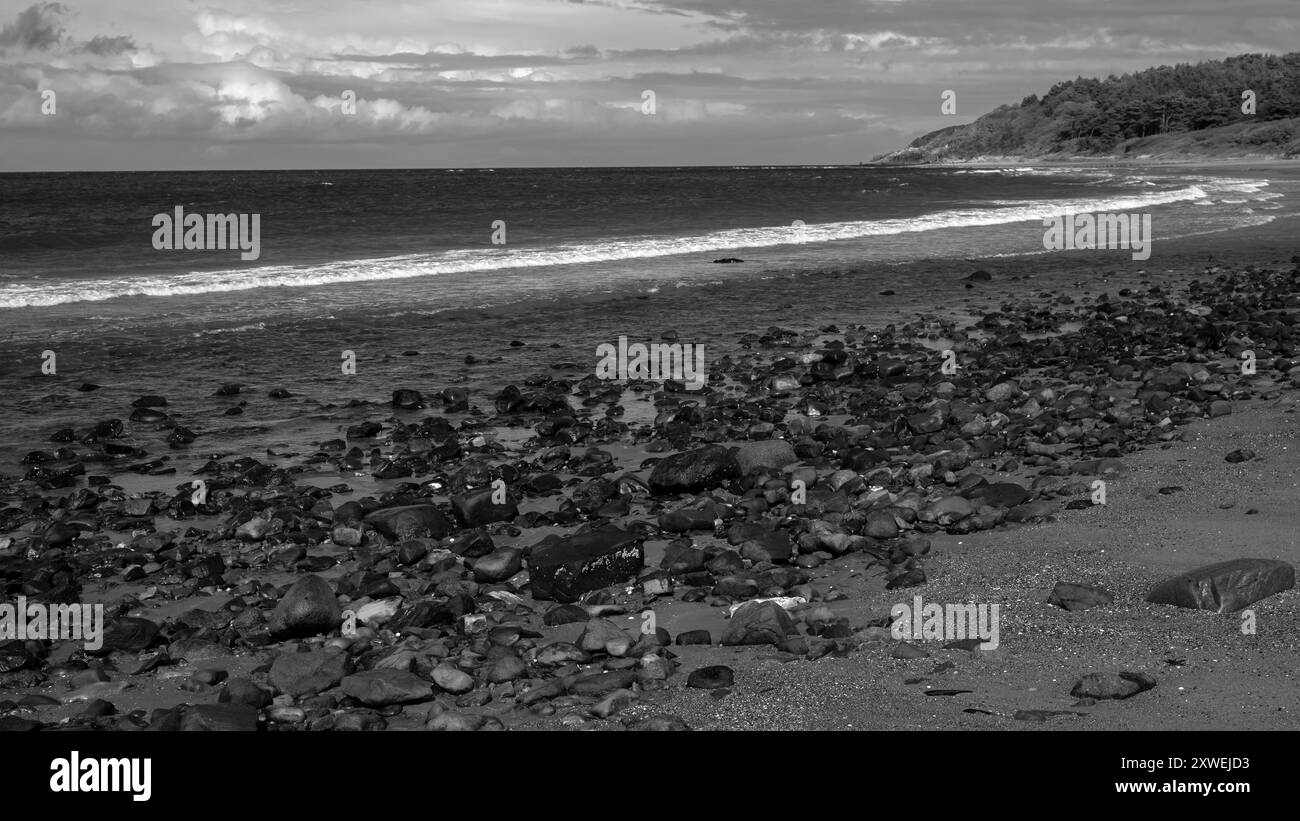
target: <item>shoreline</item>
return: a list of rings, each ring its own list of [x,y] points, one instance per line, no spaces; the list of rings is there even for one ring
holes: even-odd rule
[[[879,167],[998,168],[1026,166],[1070,168],[1153,167],[1202,168],[1239,170],[1243,166],[1252,166],[1270,170],[1280,169],[1289,170],[1300,170],[1300,157],[1294,158],[1261,155],[1254,157],[1202,157],[1192,156],[1181,158],[1133,157],[1101,157],[1064,159],[1040,158],[1018,156],[996,157],[980,157],[963,160],[947,160],[907,163],[892,163],[888,162],[868,163]]]

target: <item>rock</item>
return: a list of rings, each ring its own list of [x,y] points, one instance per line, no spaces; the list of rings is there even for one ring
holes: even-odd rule
[[[235,533],[236,538],[246,541],[262,541],[271,527],[271,520],[261,517],[254,517],[238,527]]]
[[[424,537],[436,539],[441,539],[452,531],[452,524],[438,508],[430,503],[387,508],[374,511],[364,517],[364,521],[376,530],[390,539],[401,540]]]
[[[155,425],[166,422],[170,419],[166,413],[152,408],[141,407],[135,409],[131,414],[129,418],[129,422],[140,424],[148,424]]]
[[[785,440],[774,439],[741,444],[734,449],[733,455],[740,476],[744,476],[756,469],[765,469],[777,472],[782,468],[798,460],[793,447]]]
[[[340,524],[333,527],[331,534],[331,539],[335,545],[346,547],[353,547],[361,545],[364,539],[364,531],[358,527],[345,524]]]
[[[636,702],[639,694],[631,690],[616,690],[591,708],[591,713],[595,718],[607,719]]]
[[[563,603],[573,602],[584,593],[625,581],[639,572],[644,565],[644,549],[638,537],[619,528],[610,526],[564,538],[549,537],[533,547],[529,560],[529,571],[533,597],[540,600],[551,600]]]
[[[391,403],[393,407],[404,410],[415,410],[424,407],[423,397],[419,391],[410,389],[398,389],[393,391]]]
[[[435,684],[447,692],[458,695],[471,691],[474,686],[474,681],[470,676],[451,664],[445,663],[436,666],[431,675]]]
[[[348,426],[345,433],[348,440],[372,438],[377,435],[382,429],[382,424],[375,422],[364,422],[357,425]]]
[[[89,656],[104,656],[116,651],[129,652],[138,652],[149,649],[161,641],[158,625],[148,619],[125,617],[116,620],[105,629],[102,639],[102,644],[98,649],[86,651]]]
[[[586,623],[582,633],[577,640],[577,644],[582,650],[590,652],[603,652],[615,656],[621,656],[625,655],[634,642],[622,629],[612,622],[606,619],[592,619]]]
[[[356,673],[343,678],[340,685],[343,692],[370,707],[383,707],[395,704],[408,704],[427,700],[433,697],[433,689],[430,684],[413,673],[395,669],[380,669],[366,672]]]
[[[978,269],[964,278],[965,281],[976,282],[986,282],[992,280],[992,275],[984,269]]]
[[[876,510],[869,513],[862,529],[862,535],[875,539],[887,539],[896,537],[901,531],[892,513],[884,510]]]
[[[355,610],[355,615],[358,622],[370,627],[380,627],[392,620],[400,610],[403,604],[403,600],[399,595],[381,600],[368,602]]]
[[[277,604],[267,621],[267,628],[273,638],[305,637],[332,631],[340,625],[342,614],[335,594],[326,581],[317,575],[309,574],[295,583]]]
[[[996,384],[987,389],[985,393],[986,399],[991,402],[1005,402],[1014,396],[1019,393],[1019,387],[1015,383],[1005,381]]]
[[[739,472],[737,462],[728,449],[718,445],[713,445],[695,450],[674,454],[661,460],[654,466],[648,481],[652,493],[693,493],[717,487],[723,480],[736,477]]]
[[[708,560],[707,556],[701,548],[694,547],[689,541],[681,540],[669,544],[660,563],[662,569],[675,574],[685,574],[699,571],[704,569]]]
[[[1154,678],[1146,674],[1126,672],[1110,673],[1090,673],[1081,678],[1070,691],[1072,696],[1083,698],[1104,699],[1125,699],[1155,687],[1157,682]]]
[[[573,695],[603,697],[617,690],[630,688],[636,680],[636,673],[631,670],[622,670],[618,671],[595,673],[578,677],[569,689]]]
[[[55,521],[43,533],[44,544],[48,547],[58,547],[67,545],[74,541],[81,532],[78,528],[63,522]]]
[[[684,631],[677,636],[675,643],[678,645],[712,645],[712,637],[708,630],[698,629],[699,630]]]
[[[1232,463],[1239,463],[1255,459],[1257,455],[1253,450],[1247,449],[1237,449],[1228,453],[1225,457],[1225,461]]]
[[[237,677],[228,681],[218,697],[218,702],[223,704],[227,702],[246,705],[258,710],[270,705],[272,701],[272,694],[247,678]]]
[[[430,546],[429,541],[418,539],[412,539],[401,542],[398,546],[397,559],[400,565],[407,566],[414,565],[429,552]]]
[[[92,699],[87,702],[78,717],[83,720],[92,720],[98,718],[115,715],[117,711],[115,705],[108,701],[101,699]]]
[[[440,397],[443,403],[443,411],[446,413],[460,413],[469,411],[469,393],[465,388],[455,387],[449,387],[440,392]]]
[[[1012,482],[999,482],[978,487],[969,494],[969,498],[977,503],[999,508],[1010,508],[1015,507],[1023,503],[1028,499],[1029,493],[1022,485]]]
[[[317,694],[338,684],[350,671],[350,663],[347,654],[333,648],[303,653],[287,651],[279,654],[273,661],[268,680],[280,692],[296,697]]]
[[[907,416],[907,425],[915,434],[927,434],[936,432],[943,428],[946,420],[942,411],[938,407]]]
[[[155,511],[153,500],[149,498],[141,498],[137,499],[129,499],[122,502],[122,511],[126,516],[143,517],[152,516]]]
[[[1149,603],[1165,604],[1194,609],[1212,610],[1221,613],[1236,612],[1255,602],[1295,586],[1295,569],[1289,563],[1279,560],[1240,558],[1198,568],[1167,580],[1154,587],[1145,600]]]
[[[694,530],[705,531],[713,531],[715,520],[713,514],[705,510],[687,508],[663,513],[658,518],[658,528],[667,532],[676,533]]]
[[[525,662],[516,655],[504,655],[489,666],[486,675],[487,680],[492,683],[499,683],[516,680],[528,670]]]
[[[179,729],[183,731],[222,731],[249,732],[258,730],[258,709],[247,704],[237,703],[219,703],[187,706],[183,710]]]
[[[370,710],[356,710],[330,716],[326,716],[321,720],[328,723],[320,729],[331,729],[335,731],[346,731],[357,732],[380,731],[387,728],[387,723],[383,717]]]
[[[188,681],[193,684],[202,687],[212,687],[226,680],[228,674],[226,670],[213,668],[207,668],[198,670],[189,677]]]
[[[522,552],[515,548],[499,548],[493,552],[474,561],[473,570],[475,581],[482,583],[492,583],[505,581],[519,572],[522,566]]]
[[[696,669],[691,672],[687,681],[687,687],[703,689],[715,689],[728,688],[734,686],[734,672],[731,668],[721,665],[714,665]]]
[[[1062,582],[1057,582],[1048,598],[1047,603],[1060,607],[1068,611],[1080,611],[1099,606],[1105,606],[1113,603],[1113,595],[1102,588],[1079,584]]]
[[[384,480],[409,477],[413,475],[412,468],[404,462],[389,460],[385,460],[377,466],[373,468],[372,474],[375,479]]]
[[[525,707],[543,701],[555,698],[564,695],[567,689],[567,678],[554,678],[539,684],[535,684],[520,696],[517,699],[518,704]]]
[[[292,724],[298,724],[303,722],[307,716],[303,708],[287,706],[272,706],[267,711],[267,716],[269,720],[277,723]]]
[[[632,725],[629,729],[637,731],[690,731],[691,729],[680,717],[668,715],[659,715],[646,718]]]
[[[431,731],[455,731],[470,732],[477,731],[485,725],[487,717],[450,711],[446,711],[439,714],[427,722],[425,729]]]
[[[927,582],[927,577],[923,568],[917,567],[906,571],[892,578],[886,585],[887,590],[903,589],[922,585]]]
[[[793,619],[779,604],[770,601],[746,604],[734,613],[721,639],[723,645],[777,644],[797,633]]]
[[[561,604],[548,611],[544,617],[543,623],[548,626],[556,626],[569,623],[586,622],[589,618],[587,611],[578,605],[568,604]]]
[[[468,559],[479,558],[493,552],[496,548],[491,536],[482,528],[460,531],[447,539],[445,546],[451,553]]]
[[[751,540],[744,542],[742,549],[742,556],[757,561],[786,562],[791,558],[793,548],[788,531],[782,530],[776,531],[765,531]],[[745,551],[750,551],[748,556]]]
[[[456,520],[464,527],[478,527],[495,522],[513,520],[518,514],[517,502],[512,495],[507,492],[497,490],[492,487],[484,487],[453,496],[451,500]],[[493,501],[494,494],[505,499],[499,504]]]
[[[934,517],[934,521],[942,525],[948,525],[970,516],[974,511],[970,501],[960,496],[947,496],[935,502],[928,507],[928,512]]]
[[[167,438],[168,444],[174,447],[190,444],[197,439],[197,435],[191,430],[183,426],[178,426],[174,427]]]
[[[1055,500],[1039,500],[1018,505],[1007,511],[1005,522],[1027,522],[1048,517],[1056,513],[1060,508],[1060,503]]]

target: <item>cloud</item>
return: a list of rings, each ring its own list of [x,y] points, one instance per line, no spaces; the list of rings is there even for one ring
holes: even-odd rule
[[[67,7],[57,2],[35,4],[20,12],[15,22],[0,29],[0,53],[7,51],[9,47],[15,46],[20,50],[46,51],[58,45],[63,36],[63,29],[58,17],[67,12]]]
[[[200,165],[205,162],[378,165],[644,163],[737,162],[851,162],[891,149],[924,131],[955,123],[939,113],[940,91],[956,89],[963,120],[1066,80],[1254,51],[1285,51],[1300,33],[1291,0],[1180,0],[1176,15],[1160,2],[1138,8],[1129,0],[962,0],[819,0],[807,3],[773,0],[482,0],[469,3],[396,0],[208,0],[187,10],[170,0],[66,0],[72,5],[39,2],[0,24],[0,124],[7,150],[0,167],[43,155],[53,165],[72,157]],[[40,91],[58,92],[58,116],[40,113]],[[655,116],[641,114],[641,94],[649,88],[658,96]],[[342,106],[348,91],[355,93],[355,112]]]
[[[128,36],[111,36],[97,35],[83,45],[82,49],[93,54],[104,56],[113,55],[136,50],[136,46],[132,38]]]

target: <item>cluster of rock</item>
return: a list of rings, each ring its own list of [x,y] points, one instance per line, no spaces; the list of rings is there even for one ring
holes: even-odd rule
[[[734,610],[718,645],[768,645],[790,657],[814,659],[887,643],[887,622],[853,625],[824,606],[834,599],[814,583],[820,568],[850,553],[865,557],[884,572],[890,590],[924,586],[931,533],[973,533],[1096,504],[1098,484],[1123,476],[1125,453],[1176,440],[1181,424],[1231,412],[1234,401],[1275,396],[1299,377],[1296,272],[1249,269],[1190,284],[1185,300],[1148,287],[1078,303],[1068,295],[1005,305],[964,329],[938,322],[957,359],[954,372],[913,326],[755,332],[710,367],[709,387],[688,394],[681,383],[634,383],[631,389],[653,394],[656,419],[640,427],[622,421],[623,390],[604,381],[542,375],[488,397],[494,415],[405,421],[429,405],[418,390],[396,389],[386,417],[353,426],[293,467],[276,467],[249,456],[211,461],[171,494],[126,496],[105,473],[168,471],[128,434],[161,426],[171,447],[186,447],[199,435],[170,423],[162,396],[140,397],[128,423],[113,419],[51,437],[59,447],[29,453],[0,520],[0,582],[6,599],[77,602],[93,579],[146,591],[117,600],[102,648],[84,652],[76,642],[0,640],[0,691],[18,692],[60,683],[59,693],[0,700],[0,724],[39,728],[42,699],[88,702],[75,724],[120,729],[379,729],[416,723],[432,729],[500,729],[521,715],[569,726],[684,730],[682,719],[653,710],[654,694],[679,682],[677,646],[715,643],[706,631],[623,630],[612,617],[641,613],[662,598]],[[1239,558],[1167,581],[1148,600],[1228,612],[1295,585],[1287,564]],[[199,667],[181,683],[206,702],[118,715],[111,697],[132,681],[179,668]],[[370,473],[393,484],[383,495],[343,501],[349,486],[317,487],[295,477],[332,468]],[[1073,691],[1084,698],[1122,698],[1155,686],[1144,673],[1087,676]],[[1066,610],[1105,606],[1110,593],[1063,583],[1051,598]],[[685,685],[719,691],[735,685],[732,671],[716,664],[691,671]],[[165,601],[202,603],[160,623],[130,615]],[[484,433],[522,426],[534,433],[520,456]],[[204,661],[248,655],[261,663],[234,679]],[[619,470],[611,446],[640,448],[649,456],[638,470]],[[447,414],[464,413],[472,399],[464,389],[447,389],[436,400]],[[663,545],[662,558],[647,567],[647,542]],[[556,638],[568,624],[582,625],[575,638]]]

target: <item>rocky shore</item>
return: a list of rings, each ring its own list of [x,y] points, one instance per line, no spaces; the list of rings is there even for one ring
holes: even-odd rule
[[[0,482],[0,602],[105,602],[108,621],[102,647],[87,651],[80,642],[0,637],[0,728],[251,730],[703,729],[719,727],[703,704],[759,703],[773,664],[809,679],[839,661],[883,671],[863,698],[884,706],[898,687],[924,685],[927,698],[958,699],[971,690],[942,683],[945,675],[988,654],[969,639],[941,644],[895,637],[888,602],[997,602],[996,585],[952,586],[949,562],[934,547],[1098,511],[1123,494],[1135,457],[1179,445],[1187,430],[1261,401],[1285,400],[1300,380],[1300,257],[1287,266],[1215,266],[1185,287],[1136,286],[1100,295],[1005,302],[974,322],[755,329],[731,353],[709,360],[707,388],[689,392],[681,382],[610,383],[563,366],[476,397],[465,389],[399,385],[369,407],[368,418],[285,465],[252,453],[216,456],[170,492],[130,493],[120,479],[153,458],[134,438],[136,430],[163,430],[172,449],[200,450],[203,437],[169,419],[169,396],[140,396],[117,417],[58,432],[47,447],[28,453]],[[1175,565],[1139,592],[1124,575],[1053,578],[1041,604],[1083,618],[1116,610],[1137,595],[1154,607],[1231,615],[1295,594],[1293,564],[1255,552]],[[1043,673],[1062,705],[1007,709],[1020,724],[1070,720],[1110,701],[1138,702],[1161,690],[1163,672],[1116,667]],[[388,492],[359,497],[346,478],[360,474],[394,483]],[[818,725],[793,715],[738,718],[736,726]],[[1240,446],[1213,455],[1225,465],[1249,465],[1262,455]],[[644,421],[625,421],[632,403],[650,399],[654,410]],[[339,483],[324,487],[301,478],[337,470]],[[487,410],[473,420],[448,421],[473,405]],[[1186,488],[1172,481],[1155,492],[1174,497]]]

